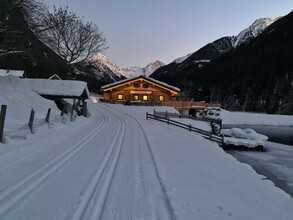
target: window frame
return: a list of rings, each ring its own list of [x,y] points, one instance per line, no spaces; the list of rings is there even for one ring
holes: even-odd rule
[[[140,88],[140,83],[134,83],[133,86],[135,88]]]
[[[146,83],[144,83],[143,86],[143,88],[150,88],[150,84]]]

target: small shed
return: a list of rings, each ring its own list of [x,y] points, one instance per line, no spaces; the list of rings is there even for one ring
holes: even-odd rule
[[[72,106],[71,111],[75,109],[79,115],[83,114],[85,116],[87,109],[86,99],[90,98],[89,90],[88,90],[86,82],[73,80],[60,80],[38,79],[23,79],[28,83],[32,90],[43,97],[47,99],[54,100],[59,108],[63,111],[69,111],[69,109],[65,108],[64,99],[73,99],[73,102]]]
[[[156,80],[152,78],[141,75],[136,77],[130,78],[113,83],[106,85],[102,87],[103,96],[104,100],[122,101],[145,102],[156,102],[171,101],[175,101],[177,96],[181,92],[179,88],[172,86],[160,81]]]

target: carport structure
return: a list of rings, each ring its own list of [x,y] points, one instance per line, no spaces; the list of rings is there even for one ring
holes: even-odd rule
[[[62,109],[62,113],[71,112],[72,114],[75,109],[77,113],[79,115],[86,116],[87,112],[87,105],[86,100],[90,97],[88,88],[86,83],[82,81],[70,80],[60,80],[38,79],[23,79],[29,84],[32,90],[43,97],[47,99],[54,100],[61,111]],[[67,104],[69,103],[65,101],[69,99],[73,99],[72,106]]]

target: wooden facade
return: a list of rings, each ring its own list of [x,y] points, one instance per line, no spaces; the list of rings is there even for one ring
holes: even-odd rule
[[[116,83],[109,84],[102,87],[104,100],[123,101],[151,102],[175,101],[180,91],[178,88],[174,87],[162,82],[153,79],[148,77],[143,76],[140,76],[120,81]]]

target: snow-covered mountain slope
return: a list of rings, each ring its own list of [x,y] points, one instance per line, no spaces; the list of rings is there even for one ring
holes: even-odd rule
[[[189,54],[185,56],[180,57],[174,60],[172,63],[181,63],[192,55],[192,53]]]
[[[233,48],[237,47],[243,43],[247,42],[252,39],[256,37],[260,34],[270,25],[281,17],[273,19],[271,18],[262,18],[258,19],[251,25],[247,28],[242,31],[236,36],[229,36],[218,39],[213,42],[208,44],[201,48],[197,51],[191,54],[191,53],[185,56],[177,58],[173,62],[158,69],[150,77],[156,77],[167,74],[172,73],[180,68],[188,67],[195,64],[195,68],[199,68],[208,63],[209,62],[201,62],[204,61],[210,61],[229,51]]]
[[[266,28],[280,18],[261,18],[259,19],[258,19],[250,26],[239,33],[236,37],[236,39],[234,43],[234,47],[236,47],[240,45],[245,42],[249,41],[251,39],[256,37],[263,32]]]
[[[73,65],[76,70],[77,74],[81,74],[87,77],[94,78],[105,83],[112,83],[120,80],[125,79],[125,77],[118,73],[113,72],[109,67],[104,64],[100,62],[96,62],[82,61],[84,62],[80,62],[73,64]]]
[[[109,60],[107,57],[99,53],[97,53],[88,60],[90,62],[96,66],[98,66],[102,64],[108,67],[111,71],[117,75],[121,75],[127,78],[133,77],[141,75],[149,76],[150,75],[156,70],[161,67],[165,65],[164,63],[158,60],[147,65],[146,67],[142,68],[137,66],[131,67],[122,67]]]

